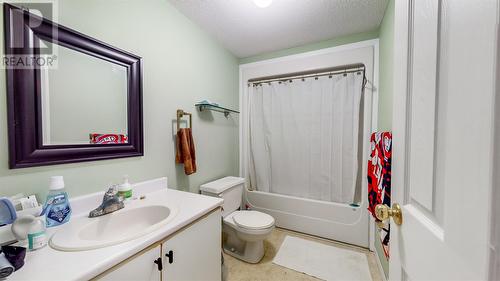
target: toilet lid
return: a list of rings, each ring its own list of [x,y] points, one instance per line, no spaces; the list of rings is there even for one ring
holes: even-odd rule
[[[263,229],[268,228],[273,226],[275,221],[273,217],[267,214],[261,212],[255,211],[238,211],[233,217],[234,222],[240,227],[250,229]]]

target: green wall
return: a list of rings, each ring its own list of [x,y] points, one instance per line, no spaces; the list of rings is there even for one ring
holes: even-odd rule
[[[165,176],[169,177],[169,186],[184,190],[197,191],[200,184],[223,176],[238,174],[238,117],[233,115],[226,119],[223,114],[206,112],[200,113],[195,111],[194,103],[200,99],[207,98],[232,108],[238,108],[238,60],[211,37],[174,8],[165,0],[149,0],[145,1],[129,0],[67,0],[59,2],[59,22],[78,31],[143,57],[143,83],[145,142],[145,157],[140,157],[12,170],[8,170],[8,164],[5,77],[5,70],[0,71],[0,196],[11,195],[19,192],[36,193],[43,198],[47,190],[49,175],[64,175],[69,196],[74,196],[104,190],[109,183],[120,183],[124,174],[129,174],[132,183]],[[193,124],[197,155],[198,173],[185,177],[182,167],[174,163],[174,121],[177,107],[193,113]],[[3,38],[3,13],[0,13],[0,38]],[[1,43],[0,54],[4,53]]]
[[[240,59],[240,64],[249,63],[264,60],[280,57],[302,53],[322,49],[342,45],[356,42],[378,38],[379,37],[378,30],[373,30],[373,31],[355,34],[346,36],[338,37],[331,39],[310,44],[305,45],[272,52],[250,57]]]
[[[379,131],[391,131],[392,127],[392,109],[393,87],[393,63],[394,29],[394,16],[395,2],[394,0],[390,0],[386,9],[383,20],[380,27],[379,34],[379,60],[380,64],[379,79],[379,100],[378,123],[378,127]],[[388,278],[389,270],[389,263],[384,254],[376,225],[375,228],[376,235],[375,240],[375,248],[379,259],[383,268],[386,278]]]
[[[395,4],[394,0],[390,0],[386,9],[383,20],[380,27],[379,34],[379,101],[378,124],[379,131],[390,131],[392,127],[392,108],[393,86],[393,63],[394,29],[394,10]]]

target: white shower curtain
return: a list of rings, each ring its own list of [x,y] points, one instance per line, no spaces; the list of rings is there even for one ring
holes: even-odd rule
[[[344,203],[353,203],[358,172],[358,138],[363,75],[356,73],[344,74],[314,78],[300,79],[284,82],[263,83],[258,86],[252,87],[248,97],[249,105],[249,174],[251,187],[256,190],[305,198]]]

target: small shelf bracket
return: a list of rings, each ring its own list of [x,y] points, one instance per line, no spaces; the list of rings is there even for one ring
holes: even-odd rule
[[[214,105],[210,104],[197,104],[195,105],[201,113],[202,112],[206,110],[208,110],[223,113],[226,118],[232,113],[238,113],[239,115],[239,111],[237,111],[219,106]]]

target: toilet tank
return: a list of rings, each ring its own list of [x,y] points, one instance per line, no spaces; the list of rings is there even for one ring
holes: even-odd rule
[[[204,184],[200,186],[201,194],[215,197],[219,197],[224,200],[223,205],[222,216],[224,217],[240,208],[241,206],[243,191],[245,180],[244,178],[229,176],[231,177],[226,177],[210,182]]]

